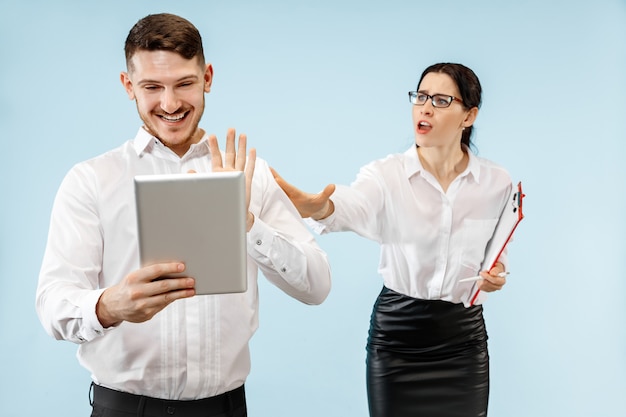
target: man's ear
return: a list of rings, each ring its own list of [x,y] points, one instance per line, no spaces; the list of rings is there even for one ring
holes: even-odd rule
[[[134,100],[135,96],[132,83],[129,76],[127,72],[121,72],[120,76],[120,80],[130,100]]]
[[[213,79],[213,69],[211,64],[210,63],[206,65],[206,68],[204,74],[204,92],[209,94]]]

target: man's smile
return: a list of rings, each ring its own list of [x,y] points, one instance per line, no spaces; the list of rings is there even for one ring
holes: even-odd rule
[[[164,114],[156,115],[166,122],[171,123],[175,123],[180,121],[184,119],[190,111],[186,111],[186,112],[170,115],[166,115]]]

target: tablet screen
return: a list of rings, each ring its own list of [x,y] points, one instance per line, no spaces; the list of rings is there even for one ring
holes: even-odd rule
[[[245,178],[243,172],[220,172],[214,173],[143,175],[135,176],[135,190],[140,260],[142,266],[163,262],[185,262],[186,270],[176,276],[190,276],[196,279],[196,294],[219,294],[247,291],[246,264],[246,239]]]

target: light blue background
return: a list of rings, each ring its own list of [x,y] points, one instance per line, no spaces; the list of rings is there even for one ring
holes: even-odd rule
[[[626,163],[626,4],[623,0],[575,1],[335,1],[68,1],[0,1],[0,139],[2,144],[0,224],[0,415],[5,416],[88,416],[88,374],[76,363],[74,344],[52,340],[41,328],[34,310],[35,290],[52,201],[62,177],[73,164],[113,148],[134,135],[140,123],[133,102],[128,100],[119,82],[119,72],[124,69],[123,43],[130,27],[145,14],[167,11],[189,18],[203,33],[207,59],[214,64],[215,77],[202,126],[223,138],[227,127],[235,126],[284,177],[307,191],[318,191],[329,182],[350,183],[363,163],[406,149],[413,139],[408,96],[426,65],[441,61],[462,62],[476,71],[484,87],[484,104],[475,127],[479,154],[507,166],[515,180],[523,180],[526,195],[525,218],[510,248],[512,274],[504,291],[491,296],[485,307],[490,343],[492,385],[489,416],[623,416],[626,387],[626,287]],[[334,276],[332,293],[323,305],[309,308],[287,297],[261,278],[261,328],[252,341],[253,369],[247,384],[250,416],[367,416],[364,376],[365,343],[371,306],[382,284],[376,271],[379,247],[352,234],[335,234],[317,239],[331,259]]]

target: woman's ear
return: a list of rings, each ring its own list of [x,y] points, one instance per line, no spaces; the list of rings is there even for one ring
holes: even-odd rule
[[[475,121],[479,111],[477,107],[473,107],[467,112],[466,117],[463,122],[462,125],[464,128],[472,126],[474,122]]]

